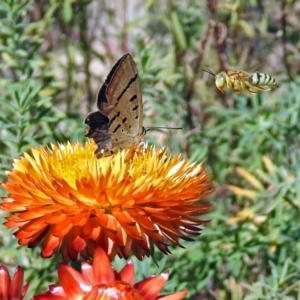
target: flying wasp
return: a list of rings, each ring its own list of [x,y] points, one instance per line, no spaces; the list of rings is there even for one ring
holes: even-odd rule
[[[243,91],[249,94],[255,94],[260,91],[271,91],[275,89],[279,86],[275,79],[271,76],[264,73],[256,72],[252,74],[242,71],[226,71],[228,72],[223,71],[215,75],[211,70],[207,69],[200,69],[214,76],[215,80],[216,87],[223,93],[227,84],[228,89],[233,92],[237,94]]]

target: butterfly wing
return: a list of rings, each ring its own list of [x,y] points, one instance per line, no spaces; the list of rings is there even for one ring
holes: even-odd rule
[[[93,138],[98,146],[96,153],[106,151],[114,152],[117,149],[126,148],[139,143],[145,134],[145,130],[142,125],[143,121],[143,110],[141,90],[137,69],[134,61],[130,54],[125,54],[119,59],[110,72],[98,93],[97,98],[97,104],[99,111],[90,114],[87,118],[85,123],[90,126],[86,136]],[[94,119],[100,116],[100,122]]]

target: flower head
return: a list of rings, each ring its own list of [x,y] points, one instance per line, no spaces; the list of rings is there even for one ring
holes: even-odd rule
[[[186,292],[185,290],[173,294],[163,295],[159,295],[168,278],[169,273],[165,272],[157,276],[151,276],[135,284],[134,271],[134,265],[129,261],[119,273],[112,267],[106,254],[101,248],[96,248],[94,255],[93,262],[82,261],[81,273],[64,263],[60,264],[58,272],[59,281],[60,285],[51,285],[49,291],[34,297],[34,300],[71,299],[87,299],[99,300],[103,299],[136,300],[153,300],[157,299],[174,300],[180,300],[185,296]]]
[[[23,299],[28,289],[29,285],[29,283],[23,286],[24,277],[24,273],[22,268],[19,266],[17,267],[13,277],[11,280],[9,273],[7,269],[4,265],[0,265],[0,299],[10,299],[19,300]]]
[[[192,240],[187,234],[198,235],[200,230],[198,226],[203,223],[197,216],[208,210],[210,205],[199,205],[198,201],[211,192],[211,185],[208,181],[209,177],[202,165],[192,164],[178,156],[170,157],[165,150],[155,150],[154,148],[140,147],[119,152],[112,156],[99,159],[94,155],[95,145],[88,141],[85,145],[78,144],[52,145],[51,149],[37,148],[32,150],[32,156],[26,153],[14,162],[12,171],[8,173],[9,180],[1,184],[9,193],[8,197],[3,198],[2,209],[16,214],[7,217],[6,227],[18,228],[14,235],[19,239],[19,244],[34,247],[42,241],[42,257],[51,257],[60,247],[64,258],[76,259],[80,253],[87,258],[92,256],[96,246],[101,246],[108,254],[111,260],[116,254],[127,259],[132,251],[140,259],[150,254],[152,242],[164,253],[169,253],[167,240],[180,247],[179,239]]]

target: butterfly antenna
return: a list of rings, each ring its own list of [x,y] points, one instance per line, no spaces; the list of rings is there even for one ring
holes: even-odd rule
[[[201,70],[203,70],[203,71],[208,73],[215,77],[217,76],[212,72],[212,71],[208,69],[203,69],[201,67]]]
[[[158,126],[160,127],[148,127],[144,130],[146,130],[146,132],[151,130],[160,129],[165,129],[176,130],[180,130],[183,128],[181,127],[167,127],[161,126],[163,127]]]

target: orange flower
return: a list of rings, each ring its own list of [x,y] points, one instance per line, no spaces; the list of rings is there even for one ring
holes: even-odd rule
[[[10,180],[1,184],[10,194],[2,200],[1,209],[16,213],[7,218],[6,227],[18,229],[14,235],[19,239],[19,244],[34,247],[43,240],[42,257],[51,257],[61,247],[64,259],[76,259],[80,253],[87,258],[92,256],[96,246],[101,246],[112,260],[116,254],[127,259],[132,251],[140,259],[151,253],[151,243],[155,244],[163,253],[169,253],[167,242],[168,240],[180,247],[179,239],[192,240],[187,234],[198,235],[200,230],[198,226],[204,222],[195,217],[210,209],[208,205],[197,205],[198,201],[211,192],[211,185],[208,181],[209,177],[202,165],[192,164],[178,156],[172,157],[168,156],[165,150],[158,150],[141,146],[125,151],[121,151],[112,156],[97,159],[93,153],[96,147],[94,143],[87,142],[84,146],[80,144],[52,145],[51,149],[38,148],[32,150],[32,157],[25,152],[24,156],[14,161],[13,170],[7,174]]]
[[[65,299],[106,300],[112,299],[127,300],[153,300],[157,299],[172,300],[178,300],[183,298],[186,294],[185,290],[173,294],[163,295],[159,295],[167,280],[169,275],[167,271],[157,276],[151,276],[135,284],[134,271],[134,266],[132,262],[127,263],[119,273],[112,267],[106,254],[101,248],[96,248],[92,264],[86,261],[82,261],[81,274],[66,263],[61,263],[59,267],[58,274],[60,285],[51,285],[49,291],[34,297],[33,300],[53,300],[57,299],[61,300]]]
[[[29,285],[29,283],[23,286],[24,274],[23,269],[19,266],[17,267],[13,277],[11,280],[9,273],[7,269],[4,265],[0,265],[0,299],[8,299],[19,300],[23,299],[28,289]]]

